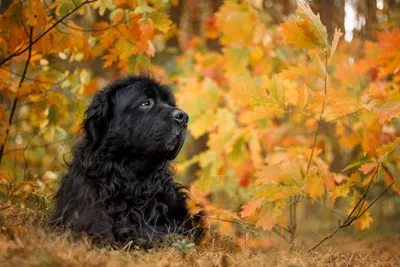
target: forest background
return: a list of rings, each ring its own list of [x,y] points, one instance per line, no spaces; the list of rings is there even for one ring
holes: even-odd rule
[[[400,149],[399,119],[400,105],[400,0],[348,0],[304,1],[250,0],[246,1],[144,0],[131,1],[125,0],[31,0],[21,1],[1,0],[0,5],[0,222],[5,239],[23,247],[26,225],[41,227],[52,205],[52,199],[71,155],[70,151],[79,138],[84,111],[94,93],[121,76],[146,70],[151,72],[156,79],[171,86],[177,99],[177,105],[190,115],[189,132],[184,148],[175,162],[178,181],[190,187],[192,198],[190,205],[192,212],[204,211],[208,232],[205,244],[212,244],[216,241],[235,248],[266,248],[278,244],[291,252],[301,245],[312,251],[336,234],[351,235],[398,235],[400,228]],[[185,254],[193,247],[181,240],[173,245]]]

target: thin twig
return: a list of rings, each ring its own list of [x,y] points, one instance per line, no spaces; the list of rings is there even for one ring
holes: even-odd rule
[[[355,221],[362,217],[371,207],[377,200],[381,198],[384,193],[395,183],[393,182],[376,198],[361,212],[360,212],[363,206],[363,205],[360,206],[359,211],[356,216],[353,216],[354,213],[359,205],[365,201],[368,191],[369,187],[362,197],[360,199],[346,219],[341,225],[340,221],[339,220],[339,225],[332,233],[328,235],[310,249],[308,252],[312,251],[321,245],[322,243],[331,238],[341,229],[349,226]],[[379,163],[371,179],[371,181],[374,179],[378,172],[379,167]]]
[[[18,101],[18,96],[15,96],[12,107],[6,131],[5,133],[5,137],[0,149],[0,164],[1,164],[3,156],[4,149],[6,145],[9,133],[12,123],[12,121],[14,116]],[[27,71],[31,57],[32,47],[33,27],[30,27],[29,38],[29,49],[27,61],[26,61],[24,70],[19,83],[19,87],[20,89],[25,79]]]
[[[59,24],[66,18],[75,12],[79,9],[86,4],[93,3],[91,2],[95,2],[98,0],[93,0],[89,1],[86,1],[82,3],[58,20],[51,26],[37,37],[25,48],[19,51],[13,53],[8,56],[2,61],[0,62],[0,66],[1,66],[14,57],[22,54],[30,49],[30,46],[32,46],[36,43],[44,36]]]
[[[360,217],[362,217],[367,210],[378,200],[381,196],[395,184],[394,180],[378,197],[370,203],[367,207],[359,216]]]
[[[355,111],[342,116],[336,118],[328,121],[323,122],[323,124],[328,124],[336,121],[349,116],[354,115],[360,111],[365,109],[362,107]]]
[[[308,174],[313,156],[316,144],[317,139],[322,121],[323,114],[325,110],[326,104],[327,89],[328,69],[328,55],[325,51],[325,68],[324,87],[324,98],[325,96],[319,118],[318,123],[317,129],[315,133],[314,140],[310,157],[308,163],[307,167],[306,174]]]

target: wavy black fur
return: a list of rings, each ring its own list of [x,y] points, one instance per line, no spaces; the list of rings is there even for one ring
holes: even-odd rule
[[[190,215],[186,207],[187,191],[173,180],[170,163],[177,155],[184,141],[188,117],[186,113],[176,108],[175,100],[169,88],[145,76],[131,76],[115,82],[96,94],[86,112],[86,118],[83,124],[84,136],[76,148],[68,173],[62,180],[61,186],[56,196],[56,207],[50,218],[50,225],[80,233],[87,233],[97,243],[107,243],[123,245],[131,241],[135,244],[146,246],[158,245],[168,234],[177,234],[193,237],[197,243],[202,237],[203,231],[200,218]]]

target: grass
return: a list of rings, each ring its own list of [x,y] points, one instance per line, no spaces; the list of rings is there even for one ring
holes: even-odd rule
[[[205,245],[196,248],[190,247],[184,250],[174,247],[168,247],[146,251],[140,250],[116,250],[93,248],[88,241],[84,239],[77,242],[72,242],[68,235],[58,235],[39,225],[43,222],[43,217],[31,210],[11,208],[0,211],[0,223],[1,227],[0,242],[0,265],[5,267],[34,266],[140,266],[157,266],[161,267],[178,266],[244,266],[248,267],[259,266],[400,266],[400,236],[393,235],[389,236],[385,235],[374,236],[366,235],[349,236],[345,234],[336,236],[316,251],[311,253],[306,252],[309,247],[317,241],[318,237],[302,239],[298,238],[295,252],[289,252],[289,245],[275,234],[267,235],[262,242],[255,242],[250,240],[243,246],[228,240],[212,240]],[[264,246],[256,248],[256,244]]]

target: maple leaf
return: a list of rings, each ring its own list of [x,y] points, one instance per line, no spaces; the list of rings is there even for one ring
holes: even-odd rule
[[[284,78],[290,78],[305,77],[310,75],[311,71],[308,67],[302,64],[297,65],[299,66],[290,66],[286,69],[281,72],[280,75]]]
[[[250,202],[242,206],[242,210],[240,213],[241,217],[243,218],[251,216],[264,204],[265,199],[263,198],[257,198],[250,201]]]
[[[341,185],[335,186],[333,187],[330,193],[332,204],[333,205],[334,205],[337,198],[340,197],[346,198],[349,195],[350,191],[351,183],[346,183]]]
[[[304,19],[302,20],[291,19],[289,22],[283,23],[281,24],[282,30],[283,35],[284,34],[285,38],[282,43],[291,44],[295,46],[293,47],[300,49],[300,48],[311,49],[318,49],[321,45],[318,43],[319,39],[318,35],[315,29],[310,25],[309,20]]]
[[[167,15],[159,12],[152,12],[149,17],[151,18],[153,22],[154,28],[162,32],[163,33],[167,33],[171,28],[172,21],[171,21]]]
[[[305,84],[307,83],[303,83],[303,85],[297,89],[298,95],[297,102],[297,106],[298,106],[303,109],[307,106],[309,94],[307,85]]]
[[[192,122],[189,123],[191,123],[189,127],[191,135],[196,139],[203,135],[214,127],[213,125],[215,121],[215,115],[213,111],[209,109],[203,114]]]
[[[325,181],[320,177],[314,173],[312,172],[310,172],[307,176],[307,182],[305,188],[305,193],[306,193],[314,200],[315,200],[319,197],[323,198],[322,197],[324,193],[324,187]]]
[[[343,35],[340,30],[340,29],[335,28],[334,36],[332,42],[330,50],[330,53],[328,61],[328,63],[331,59],[336,50],[338,44],[341,36]]]
[[[261,227],[263,230],[268,231],[272,230],[272,229],[277,222],[275,216],[273,216],[271,209],[266,207],[263,207],[260,211],[260,219],[257,221],[256,226],[257,227]]]
[[[322,47],[327,47],[327,40],[328,36],[326,28],[322,23],[319,14],[315,15],[308,4],[301,3],[297,3],[297,5],[298,9],[296,11],[297,15],[301,18],[307,19],[311,21],[312,24],[318,33],[319,39],[318,43],[322,43]]]
[[[357,219],[354,223],[356,231],[361,231],[370,227],[371,223],[373,220],[373,219],[370,214],[370,210],[366,211],[364,215]]]
[[[278,182],[279,170],[276,166],[272,165],[266,165],[268,166],[263,166],[255,175],[257,178],[256,182],[259,184],[274,184]]]

